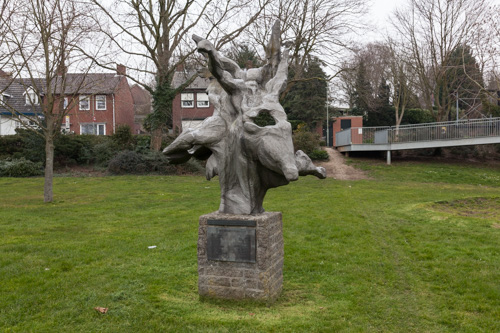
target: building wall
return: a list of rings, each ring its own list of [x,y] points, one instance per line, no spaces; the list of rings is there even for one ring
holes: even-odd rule
[[[194,94],[194,108],[181,108],[181,95],[179,94],[176,95],[173,101],[172,111],[173,115],[173,126],[174,132],[180,133],[183,130],[182,125],[183,120],[185,123],[191,120],[197,121],[202,120],[213,115],[214,109],[211,103],[208,108],[197,108],[197,93],[205,93],[205,89],[192,90],[184,90],[184,92]]]
[[[96,110],[96,95],[90,95],[90,110],[79,110],[79,99],[80,95],[73,97],[73,101],[68,102],[70,109],[68,113],[70,124],[70,131],[76,134],[81,134],[81,124],[105,124],[105,135],[113,135],[113,95],[106,95],[106,110]]]
[[[90,110],[79,110],[79,95],[74,97],[72,102],[68,101],[70,109],[68,113],[70,125],[70,131],[76,134],[81,134],[81,124],[105,124],[105,135],[112,135],[115,129],[120,125],[129,125],[131,129],[134,129],[134,105],[129,85],[125,77],[123,77],[115,90],[115,93],[106,95],[106,110],[97,110],[96,105],[96,95],[90,95]],[[116,117],[113,120],[113,110]],[[63,127],[65,120],[63,120]]]
[[[17,121],[14,117],[14,120],[11,116],[5,115],[0,115],[0,135],[12,135],[16,134],[15,129],[19,127],[17,125],[18,123]]]
[[[122,77],[115,91],[115,99],[116,127],[123,125],[128,125],[133,131],[134,127],[134,103],[131,91],[126,77]]]
[[[134,134],[140,134],[146,132],[143,126],[144,119],[152,112],[152,102],[151,95],[148,91],[136,84],[134,84],[130,88],[134,102]]]
[[[340,132],[341,130],[341,120],[351,120],[351,128],[358,127],[362,127],[363,125],[363,117],[361,116],[344,116],[340,117],[334,118],[332,126],[333,140],[333,145],[335,148],[336,144],[336,133]]]

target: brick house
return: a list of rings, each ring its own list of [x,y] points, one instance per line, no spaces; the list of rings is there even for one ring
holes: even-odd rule
[[[62,126],[67,131],[77,134],[85,134],[108,135],[113,134],[119,125],[127,125],[134,130],[134,103],[130,87],[125,74],[126,68],[122,65],[118,65],[116,74],[111,73],[67,74],[67,82],[65,92],[65,103],[70,109]]]
[[[64,96],[64,106],[70,108],[60,128],[68,133],[83,134],[112,135],[119,125],[129,125],[133,130],[134,126],[134,103],[130,87],[125,74],[125,66],[117,65],[117,74],[109,73],[90,73],[86,74],[74,73],[66,73],[66,83],[64,92],[58,94]],[[2,96],[7,103],[21,114],[32,116],[41,113],[40,103],[43,103],[43,91],[41,96],[34,95],[34,89],[30,87],[28,79],[21,79],[13,80],[5,77],[0,80],[7,80],[13,83],[6,89],[1,89],[3,83],[0,81],[0,91],[4,90]],[[15,128],[21,127],[16,118],[11,116],[11,112],[0,105],[0,123],[8,123],[9,127],[3,125],[1,135],[15,134]],[[40,78],[38,87],[45,87],[44,82]]]
[[[203,78],[197,76],[195,80],[179,94],[174,98],[172,107],[173,127],[174,132],[179,133],[183,131],[183,129],[191,127],[192,128],[197,126],[205,119],[213,115],[214,110],[213,105],[210,104],[206,90],[209,83],[209,79]],[[192,77],[196,72],[189,72],[179,68],[174,74],[172,82],[172,87],[177,88]]]
[[[131,91],[134,105],[134,123],[133,134],[142,134],[146,132],[143,126],[143,122],[147,115],[152,112],[152,100],[151,95],[148,91],[136,84],[135,84],[130,87]]]
[[[13,117],[7,105],[16,110],[21,114],[30,117],[35,116],[42,113],[42,108],[40,104],[40,99],[31,87],[26,87],[22,79],[11,79],[10,75],[2,71],[0,74],[0,135],[11,135],[16,134],[16,129],[21,127],[21,123],[19,122],[17,117]],[[44,84],[44,80],[36,80],[34,84],[41,86]],[[29,118],[24,118],[24,122],[34,126],[36,124],[29,121]]]

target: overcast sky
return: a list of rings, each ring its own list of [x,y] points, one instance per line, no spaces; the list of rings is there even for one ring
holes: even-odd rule
[[[390,1],[386,0],[372,0],[373,4],[369,13],[368,16],[372,26],[372,32],[363,35],[362,40],[382,39],[382,34],[389,26],[389,17],[395,9],[403,6],[406,2],[406,0],[394,0]]]

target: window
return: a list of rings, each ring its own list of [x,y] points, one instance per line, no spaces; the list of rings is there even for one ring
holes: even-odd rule
[[[66,115],[64,121],[65,122],[61,124],[61,131],[64,133],[69,133],[70,129],[70,116],[68,115]]]
[[[96,109],[97,110],[106,110],[106,95],[98,95],[95,97]]]
[[[104,123],[82,123],[84,124],[80,124],[80,132],[81,134],[100,135],[105,135],[106,133],[106,128]]]
[[[5,104],[7,104],[8,100],[8,98],[12,97],[11,96],[7,94],[0,94],[0,105]]]
[[[209,106],[209,101],[208,94],[206,93],[197,93],[197,107],[200,108],[208,108]]]
[[[33,89],[34,88],[28,88],[28,89],[25,94],[25,96],[26,102],[25,100],[26,105],[37,105],[39,104],[38,97],[36,93]]]
[[[68,105],[68,99],[69,98],[65,97],[63,103],[63,108],[66,109],[67,109]]]
[[[90,110],[90,96],[80,96],[79,103],[79,110]]]
[[[194,106],[194,94],[192,93],[181,93],[181,107],[184,108],[193,108]]]

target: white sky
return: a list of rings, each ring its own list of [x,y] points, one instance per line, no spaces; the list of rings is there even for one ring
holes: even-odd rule
[[[382,39],[382,34],[390,25],[389,21],[389,17],[395,9],[403,6],[408,0],[372,0],[372,4],[371,9],[368,15],[368,18],[371,24],[371,32],[370,32],[362,36],[362,41],[368,41],[376,39]]]
[[[371,0],[372,2],[371,10],[369,14],[370,19],[373,21],[374,27],[374,31],[366,36],[370,39],[373,38],[381,38],[381,34],[389,25],[389,17],[396,8],[404,7],[408,0]],[[492,5],[496,4],[500,6],[500,0],[487,0]]]

